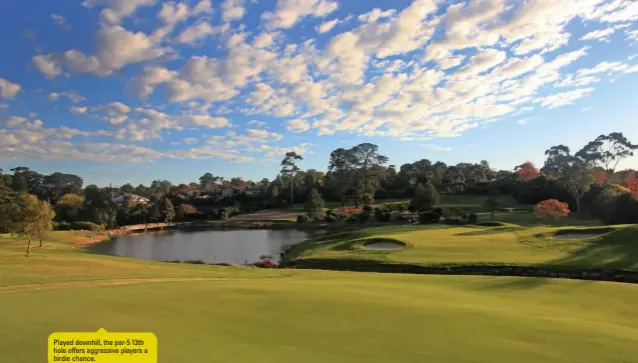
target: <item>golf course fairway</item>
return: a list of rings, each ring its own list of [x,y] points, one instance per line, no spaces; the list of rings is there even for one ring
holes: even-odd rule
[[[156,263],[109,256],[89,255],[62,242],[64,235],[54,235],[43,249],[34,249],[32,257],[24,258],[14,241],[0,239],[0,353],[2,362],[21,363],[46,362],[47,336],[53,332],[90,332],[103,328],[111,332],[154,332],[159,340],[159,363],[200,362],[280,362],[284,361],[329,362],[545,363],[589,362],[608,363],[634,363],[638,354],[638,285],[620,283],[532,278],[382,274],[303,270],[276,270]]]

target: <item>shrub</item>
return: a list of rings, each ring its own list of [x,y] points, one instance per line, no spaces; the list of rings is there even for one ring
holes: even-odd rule
[[[358,214],[357,218],[360,223],[365,223],[369,220],[371,215],[368,211],[365,211]]]
[[[441,217],[440,215],[433,211],[427,211],[425,212],[421,212],[419,215],[419,222],[422,224],[431,224],[439,222],[439,221]]]
[[[363,206],[363,211],[365,212],[369,212],[369,213],[373,211],[373,208],[369,205],[367,204]]]
[[[440,216],[443,216],[444,213],[442,208],[438,207],[437,207],[432,210]]]
[[[297,223],[305,223],[309,221],[310,221],[310,216],[306,215],[299,215],[297,218]]]
[[[328,209],[330,210],[326,211],[326,216],[337,216],[337,212],[333,209]]]
[[[569,206],[565,203],[559,201],[555,199],[548,199],[550,200],[543,201],[537,204],[535,208],[534,215],[540,220],[547,223],[551,223],[556,221],[561,218],[565,217],[569,215]]]
[[[71,229],[70,227],[70,223],[66,222],[67,221],[63,221],[61,222],[54,222],[53,226],[54,230],[61,231],[67,231]]]
[[[471,213],[468,217],[468,223],[471,224],[477,224],[478,222],[478,218],[476,213]]]
[[[358,219],[356,216],[352,216],[348,219],[348,223],[356,223]]]
[[[460,218],[456,217],[449,217],[445,219],[445,224],[452,225],[461,225],[462,223]]]
[[[337,213],[336,216],[338,220],[345,220],[349,218],[349,215],[344,213]]]
[[[614,185],[601,192],[596,199],[594,205],[595,216],[606,224],[631,224],[638,223],[638,200],[626,188]]]
[[[104,225],[83,221],[73,222],[72,223],[62,222],[57,223],[54,227],[58,230],[80,230],[97,231],[101,231],[105,229]]]
[[[400,203],[398,204],[397,205],[397,211],[401,212],[405,212],[408,208],[408,206],[406,206],[406,203]]]
[[[240,213],[240,209],[237,207],[227,207],[222,209],[219,213],[219,215],[220,219],[225,220],[229,219],[234,216]]]
[[[260,261],[252,264],[252,266],[263,268],[275,268],[279,265],[278,264],[274,259],[270,258],[265,258]]]
[[[365,193],[364,195],[363,193],[362,199],[363,203],[368,205],[374,203],[374,199],[373,195],[369,193]]]
[[[329,223],[332,223],[337,221],[339,219],[334,215],[329,215],[327,214],[325,218],[325,221]]]

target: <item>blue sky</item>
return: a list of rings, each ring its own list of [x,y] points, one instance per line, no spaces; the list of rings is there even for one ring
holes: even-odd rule
[[[341,0],[194,0],[186,1],[132,0],[40,1],[0,1],[0,45],[4,51],[0,69],[0,167],[7,169],[23,164],[44,173],[59,171],[82,175],[89,184],[149,183],[156,178],[189,183],[207,171],[227,178],[239,176],[249,179],[274,178],[284,153],[293,150],[305,156],[301,167],[326,170],[330,150],[372,141],[396,166],[424,158],[450,163],[488,161],[496,168],[509,169],[527,160],[542,164],[545,149],[560,143],[576,149],[603,133],[621,132],[638,144],[636,85],[638,78],[638,2],[627,0],[486,0],[482,1],[390,0],[351,1]],[[638,156],[624,162],[623,167],[638,168]]]

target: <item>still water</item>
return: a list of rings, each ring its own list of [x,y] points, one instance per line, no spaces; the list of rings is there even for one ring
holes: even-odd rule
[[[255,262],[265,255],[270,256],[276,260],[280,259],[280,254],[285,247],[298,243],[317,234],[317,232],[310,232],[294,230],[231,230],[227,231],[164,231],[118,237],[89,247],[89,251],[96,253],[116,255],[148,260],[161,261],[190,261],[199,260],[209,264],[218,263],[241,264]]]

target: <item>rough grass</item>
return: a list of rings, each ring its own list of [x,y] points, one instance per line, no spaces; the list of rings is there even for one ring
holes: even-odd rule
[[[45,242],[46,249],[34,248],[32,257],[22,257],[24,242],[0,237],[0,348],[3,362],[22,363],[40,362],[45,356],[47,335],[57,331],[150,331],[158,335],[160,363],[173,363],[206,361],[261,362],[303,361],[308,362],[343,362],[538,363],[633,363],[638,355],[638,289],[628,284],[553,279],[459,276],[394,275],[302,270],[271,270],[158,263],[108,256],[91,255],[70,246],[84,240],[88,236],[60,231]],[[384,234],[407,239],[414,233],[424,238],[427,234],[469,232],[463,228],[444,228],[429,226],[406,229],[381,228],[344,234],[337,238],[364,238]],[[530,232],[531,245],[538,239],[535,234],[552,234],[553,228]],[[609,235],[625,234],[617,237],[633,237],[633,231],[624,229]],[[333,240],[327,236],[314,241],[330,244]]]
[[[465,226],[455,227],[439,225],[410,227],[406,226],[374,228],[309,240],[295,247],[289,257],[294,258],[359,260],[426,265],[457,264],[480,265],[493,264],[566,267],[575,268],[596,268],[638,270],[638,226],[630,226],[610,228],[600,228],[601,235],[574,239],[554,239],[553,235],[560,232],[562,228],[544,226],[526,227],[510,224],[495,227],[475,226]],[[367,239],[395,240],[408,246],[404,248],[395,250],[371,250],[364,247]],[[588,227],[569,227],[569,231],[576,233],[581,230],[591,234],[596,229]]]

